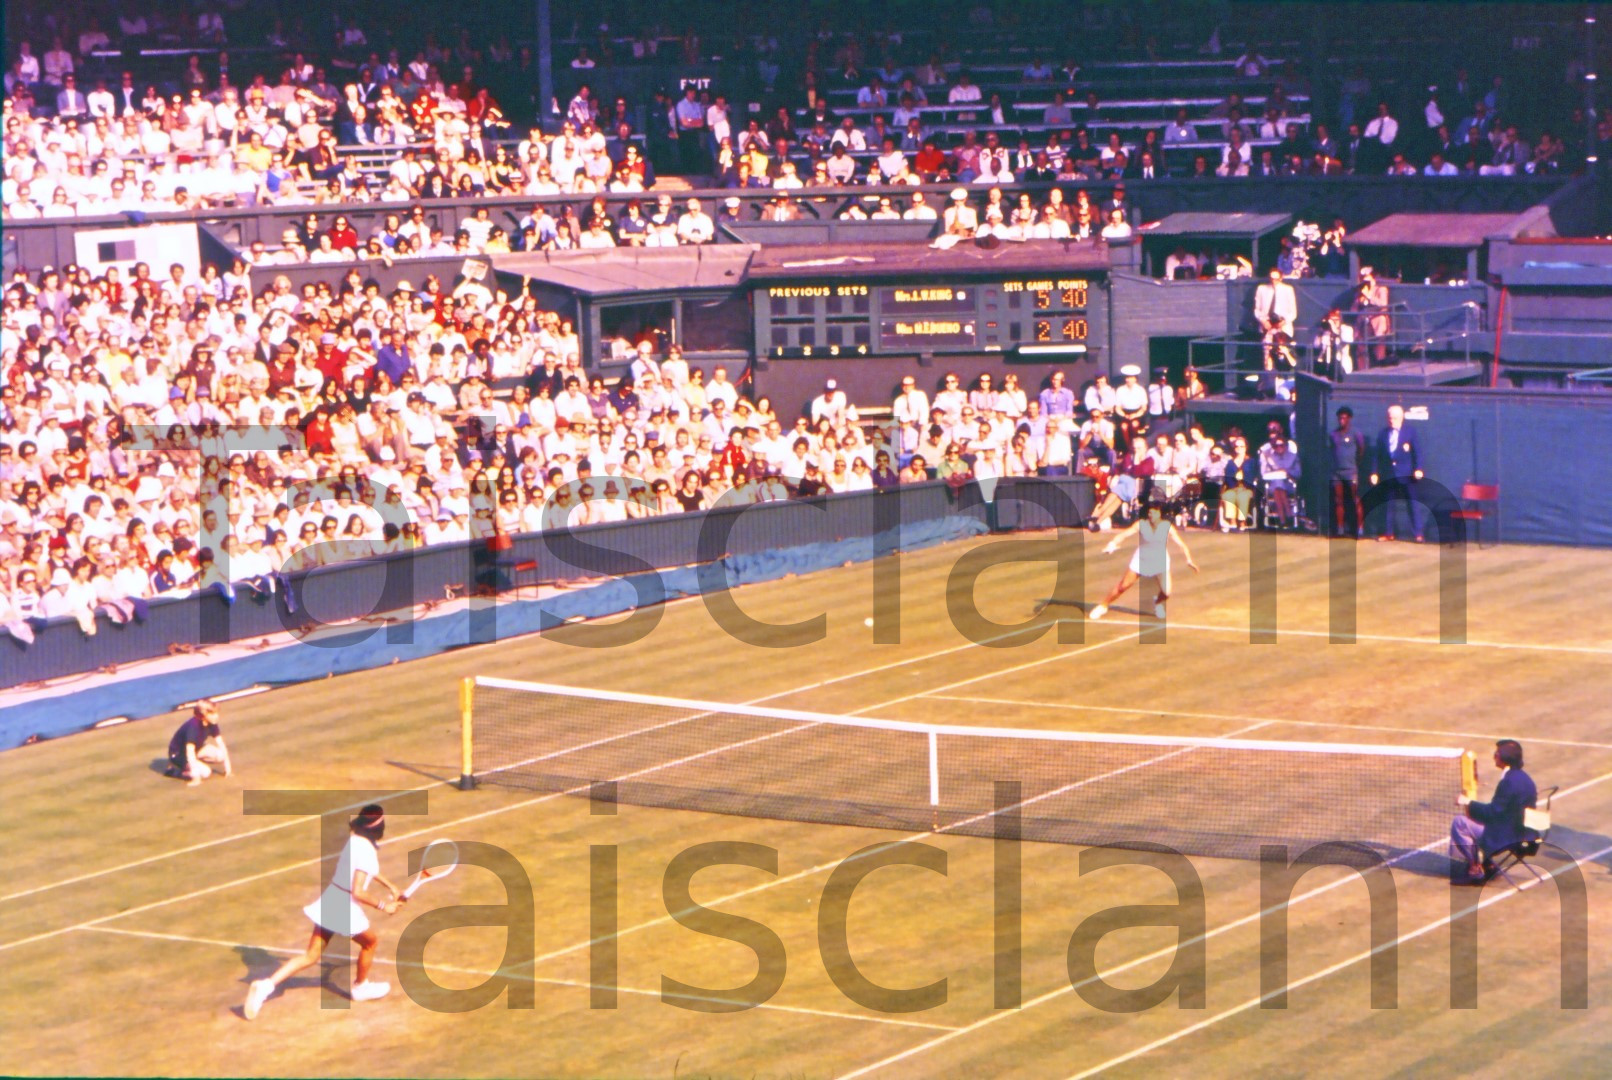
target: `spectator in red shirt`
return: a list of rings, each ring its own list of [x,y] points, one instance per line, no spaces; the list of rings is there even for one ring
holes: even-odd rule
[[[303,428],[306,450],[310,456],[325,453],[333,453],[332,432],[329,417],[324,409],[315,409],[309,416]]]
[[[316,353],[315,365],[326,378],[327,383],[343,383],[343,376],[344,357],[335,348],[336,337],[333,333],[322,334]]]
[[[471,124],[480,123],[485,131],[496,136],[501,136],[508,132],[509,122],[501,107],[484,86],[477,90],[475,94],[467,103],[467,119]]]
[[[359,245],[359,238],[357,232],[353,229],[345,215],[338,214],[328,232],[333,248],[340,250],[344,249],[357,251]]]
[[[267,365],[269,380],[268,390],[270,396],[277,396],[281,390],[293,386],[296,368],[295,357],[296,347],[294,343],[288,340],[278,346],[275,355]]]
[[[935,182],[949,179],[946,154],[938,149],[932,139],[926,139],[914,160],[914,168],[926,182]]]

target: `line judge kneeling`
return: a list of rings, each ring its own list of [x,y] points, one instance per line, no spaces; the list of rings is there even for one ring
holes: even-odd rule
[[[174,732],[168,748],[167,776],[188,780],[188,786],[194,786],[218,773],[228,777],[232,770],[230,755],[219,725],[217,703],[203,699],[196,704],[190,717]]]

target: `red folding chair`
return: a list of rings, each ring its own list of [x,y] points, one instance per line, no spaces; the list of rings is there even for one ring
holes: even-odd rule
[[[1472,522],[1480,548],[1484,546],[1482,542],[1482,522],[1491,516],[1495,522],[1495,543],[1499,543],[1499,498],[1500,490],[1498,486],[1468,482],[1463,484],[1460,495],[1462,506],[1451,514],[1451,519]]]

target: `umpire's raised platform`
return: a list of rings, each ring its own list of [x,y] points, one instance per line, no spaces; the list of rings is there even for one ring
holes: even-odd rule
[[[1483,374],[1483,364],[1474,360],[1452,360],[1424,361],[1412,359],[1395,363],[1391,361],[1362,370],[1358,369],[1340,381],[1352,386],[1380,388],[1408,388],[1441,385],[1456,385],[1479,381]]]

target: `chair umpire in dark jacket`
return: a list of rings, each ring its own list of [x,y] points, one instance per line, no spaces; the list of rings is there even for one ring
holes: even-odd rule
[[[1494,763],[1503,773],[1489,802],[1467,801],[1464,796],[1458,800],[1465,812],[1453,820],[1451,830],[1452,849],[1466,864],[1464,871],[1458,866],[1454,869],[1457,879],[1480,881],[1487,877],[1484,862],[1517,842],[1533,838],[1535,834],[1524,825],[1525,810],[1535,807],[1537,796],[1536,784],[1523,769],[1523,753],[1521,745],[1516,740],[1505,739],[1496,743]]]

